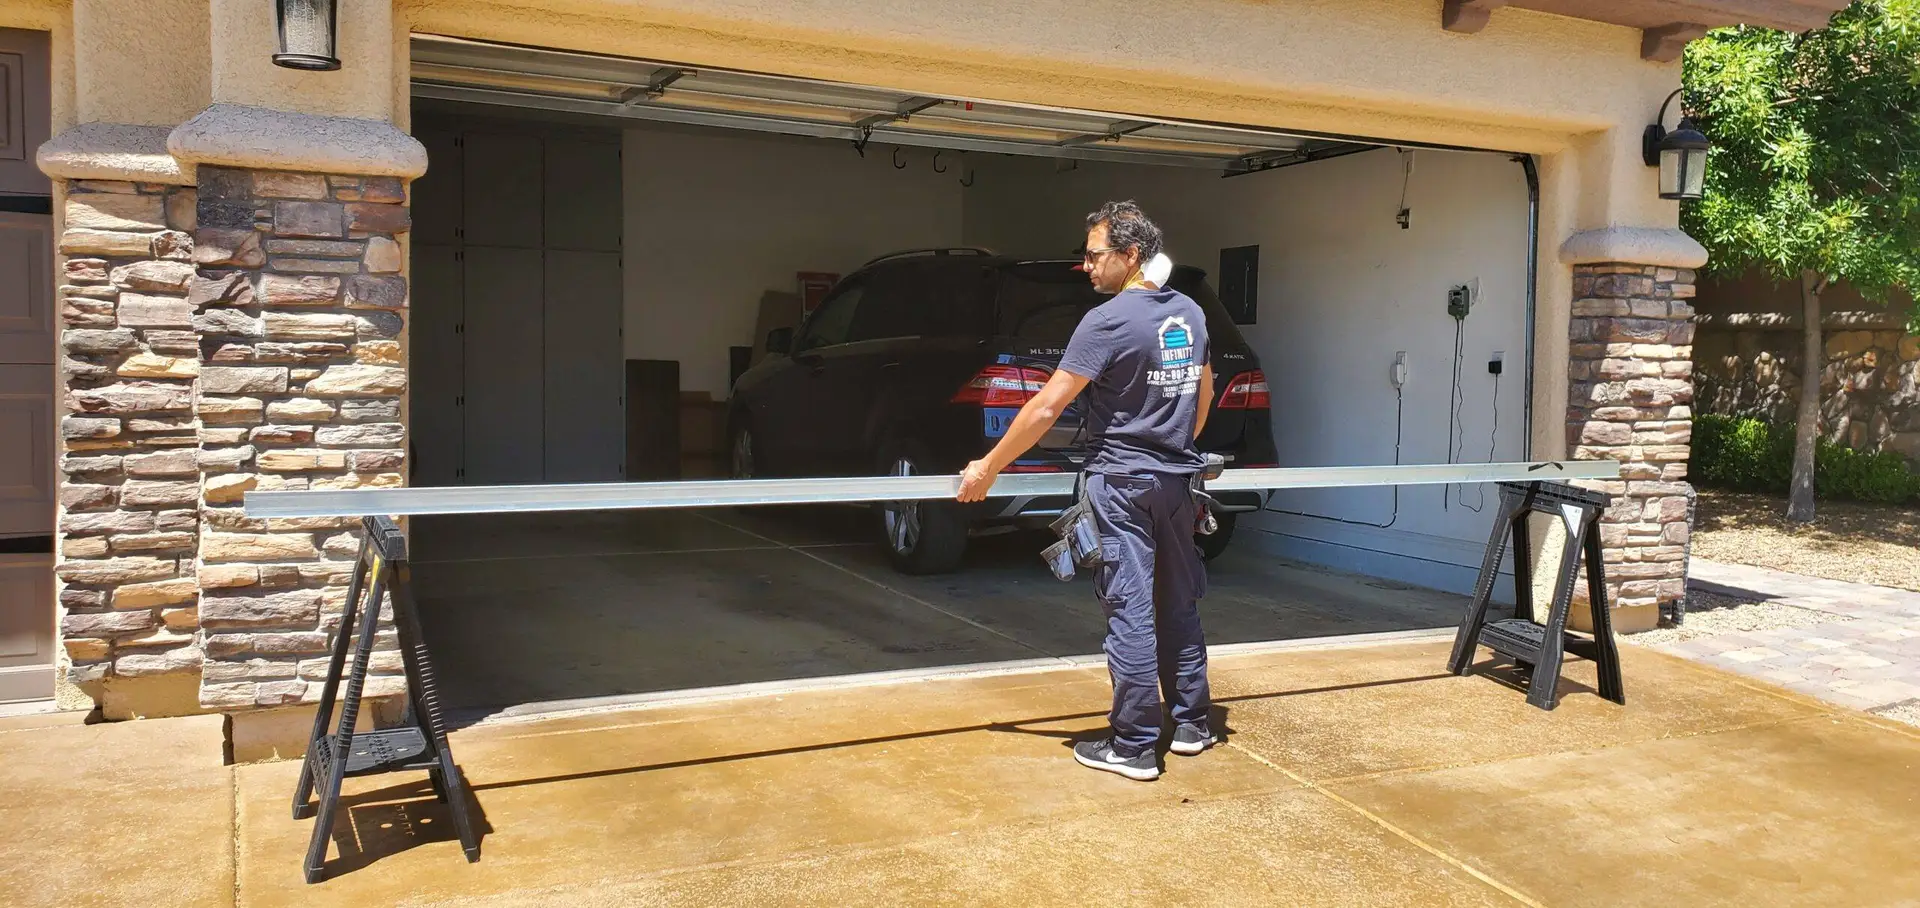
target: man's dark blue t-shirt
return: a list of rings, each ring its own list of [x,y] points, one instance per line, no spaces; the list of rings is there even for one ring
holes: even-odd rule
[[[1205,464],[1193,441],[1200,406],[1199,387],[1202,370],[1209,366],[1209,343],[1203,311],[1192,299],[1174,290],[1126,290],[1088,312],[1076,329],[1061,362],[1061,369],[1090,380],[1083,397],[1091,443],[1086,470],[1107,475],[1180,474],[1199,472]]]

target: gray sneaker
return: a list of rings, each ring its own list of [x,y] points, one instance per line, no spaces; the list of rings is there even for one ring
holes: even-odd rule
[[[1077,743],[1073,749],[1076,761],[1091,768],[1112,772],[1137,781],[1150,781],[1156,779],[1160,773],[1154,754],[1150,749],[1132,757],[1124,757],[1114,752],[1112,740],[1107,739]]]
[[[1215,738],[1210,732],[1193,725],[1181,725],[1175,729],[1169,750],[1173,753],[1185,756],[1192,756],[1200,754],[1215,743]]]

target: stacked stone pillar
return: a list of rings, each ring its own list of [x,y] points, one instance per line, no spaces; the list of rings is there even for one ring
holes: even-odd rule
[[[196,563],[204,657],[200,705],[223,711],[317,703],[332,633],[338,630],[359,537],[357,519],[263,519],[245,517],[241,504],[245,492],[403,486],[406,431],[401,408],[407,377],[400,344],[407,293],[397,235],[410,227],[401,179],[202,167],[200,171],[194,258],[197,268],[186,297],[203,364],[191,400],[197,421],[201,527]],[[396,696],[405,686],[389,631],[372,665],[367,696]]]
[[[1691,435],[1693,394],[1692,367],[1694,271],[1626,264],[1594,264],[1575,267],[1571,328],[1567,440],[1574,459],[1614,459],[1624,464],[1621,482],[1587,483],[1615,496],[1614,506],[1604,514],[1601,530],[1611,599],[1615,608],[1668,615],[1686,596],[1686,569],[1693,491],[1686,481]]]
[[[200,347],[186,295],[191,280],[196,191],[191,187],[73,179],[65,183],[64,231],[59,242],[65,268],[59,292],[65,384],[59,560],[61,634],[69,662],[65,678],[91,695],[111,718],[181,709],[153,708],[151,696],[115,697],[130,687],[165,687],[190,693],[200,666],[195,562],[199,533],[199,444],[192,387],[200,372]]]

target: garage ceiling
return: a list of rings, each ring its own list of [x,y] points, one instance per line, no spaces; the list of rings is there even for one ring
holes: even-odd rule
[[[1368,150],[1381,144],[1160,119],[1133,118],[1035,106],[918,95],[887,89],[417,34],[410,40],[414,97],[848,140],[864,151],[866,142],[970,151],[1216,169],[1227,175],[1249,173]]]

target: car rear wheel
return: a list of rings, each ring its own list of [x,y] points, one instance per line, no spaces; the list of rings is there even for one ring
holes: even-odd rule
[[[729,447],[729,470],[731,478],[740,479],[751,479],[757,476],[756,454],[753,435],[749,427],[741,424],[734,429]]]
[[[1234,513],[1219,513],[1215,515],[1218,526],[1214,533],[1207,535],[1196,535],[1195,539],[1204,560],[1209,562],[1220,556],[1227,548],[1234,534],[1238,515]]]
[[[919,575],[946,573],[956,570],[963,561],[968,539],[967,522],[956,503],[931,500],[883,502],[878,508],[883,545],[893,566],[903,573]],[[921,460],[912,448],[893,451],[885,462],[885,474],[892,476],[922,475]]]

